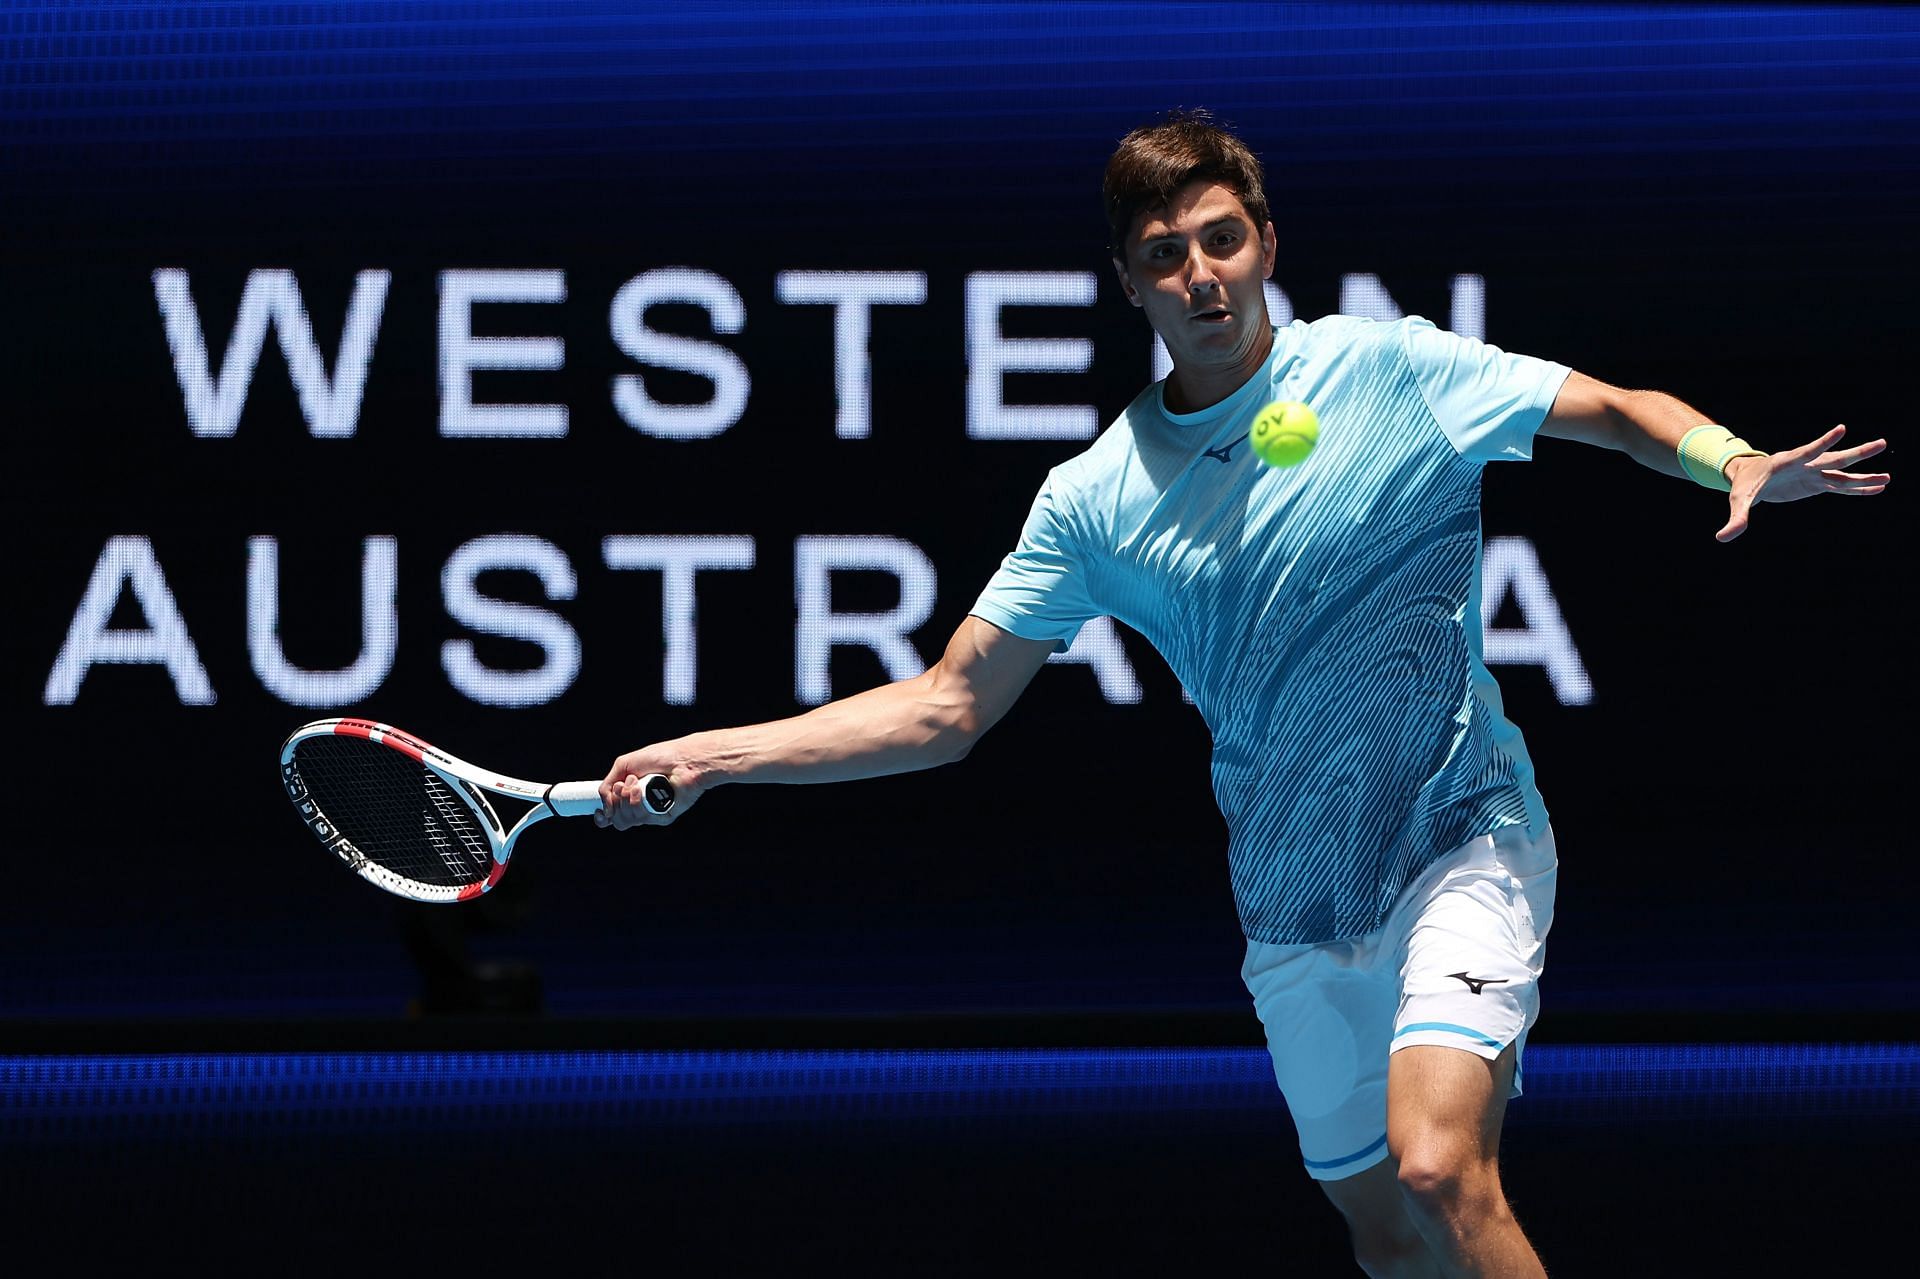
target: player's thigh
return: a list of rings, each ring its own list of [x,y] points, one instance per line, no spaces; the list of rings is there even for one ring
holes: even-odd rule
[[[1523,830],[1511,829],[1470,841],[1441,861],[1410,890],[1390,920],[1386,931],[1399,949],[1401,987],[1393,1037],[1395,1053],[1420,1045],[1459,1049],[1488,1060],[1512,1056],[1509,1096],[1519,1094],[1527,1035],[1538,1014],[1546,928],[1550,923],[1557,864],[1550,831],[1533,840]]]
[[[1491,1060],[1471,1051],[1438,1045],[1412,1045],[1393,1052],[1388,1069],[1388,1149],[1394,1160],[1412,1169],[1441,1172],[1495,1159],[1517,1054],[1511,1044]]]
[[[1310,1176],[1323,1181],[1343,1180],[1386,1158],[1386,1067],[1397,994],[1394,968],[1372,938],[1316,946],[1272,946],[1250,941],[1243,975],[1266,1033],[1275,1076],[1298,1134],[1303,1161]]]

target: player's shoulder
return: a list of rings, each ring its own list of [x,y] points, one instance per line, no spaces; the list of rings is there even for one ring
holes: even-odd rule
[[[1107,472],[1122,464],[1127,456],[1138,451],[1143,435],[1151,435],[1153,428],[1164,422],[1161,394],[1162,382],[1148,384],[1081,452],[1055,468],[1056,472],[1070,471],[1077,475],[1092,476]]]
[[[1351,354],[1404,353],[1410,344],[1434,334],[1445,334],[1431,320],[1417,314],[1389,319],[1333,314],[1309,322],[1296,320],[1291,327],[1295,338],[1295,347],[1308,353],[1330,354],[1344,351]]]
[[[1149,385],[1080,451],[1050,468],[1046,482],[1056,501],[1078,506],[1083,501],[1098,506],[1100,495],[1110,493],[1132,469],[1146,442],[1156,438],[1156,424],[1163,424],[1159,382]]]
[[[1110,437],[1117,441],[1113,448],[1135,446],[1141,429],[1165,423],[1165,414],[1163,392],[1165,381],[1161,380],[1149,384],[1141,390],[1095,443],[1098,448]]]

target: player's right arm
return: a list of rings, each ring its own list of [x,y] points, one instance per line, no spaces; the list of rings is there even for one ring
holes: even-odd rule
[[[1663,392],[1621,389],[1574,371],[1568,375],[1540,429],[1539,433],[1623,452],[1646,467],[1670,475],[1685,477],[1689,474],[1678,453],[1683,441],[1694,429],[1712,425],[1712,418]],[[1820,493],[1872,495],[1882,492],[1891,478],[1886,472],[1856,473],[1843,469],[1885,451],[1887,441],[1880,439],[1844,449],[1836,448],[1846,431],[1837,425],[1805,445],[1772,454],[1758,449],[1723,463],[1721,489],[1729,490],[1729,517],[1715,538],[1726,543],[1746,532],[1752,508],[1763,501],[1782,504]]]
[[[956,630],[940,660],[920,675],[825,704],[801,715],[761,724],[699,733],[626,753],[616,759],[599,788],[603,806],[596,823],[621,828],[670,823],[712,787],[733,782],[819,783],[880,776],[934,767],[964,758],[978,739],[1011,707],[1055,648],[1053,641],[1024,639],[971,615]],[[655,816],[642,805],[637,779],[651,773],[665,774],[676,788],[677,800],[670,815]]]

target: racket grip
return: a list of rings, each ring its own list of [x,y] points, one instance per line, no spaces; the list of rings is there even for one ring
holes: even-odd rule
[[[565,817],[590,816],[600,810],[599,784],[596,780],[555,783],[546,794],[546,801],[556,814]]]
[[[547,792],[546,801],[559,816],[590,816],[602,808],[597,781],[555,783]],[[675,789],[665,775],[654,773],[641,778],[642,801],[647,810],[656,815],[664,815],[673,809],[676,797]]]

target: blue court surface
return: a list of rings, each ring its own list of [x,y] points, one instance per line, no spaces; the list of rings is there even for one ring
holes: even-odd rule
[[[1211,1272],[1247,1264],[1280,1274],[1350,1274],[1341,1228],[1292,1155],[1292,1130],[1259,1047],[417,1051],[11,1055],[0,1059],[0,1138],[7,1150],[4,1193],[16,1241],[44,1231],[78,1264],[162,1248],[174,1259],[235,1260],[290,1248],[294,1268],[345,1252],[503,1259],[566,1250],[565,1273],[664,1266],[675,1272]],[[1887,1213],[1920,1126],[1920,1044],[1538,1044],[1527,1057],[1526,1096],[1511,1106],[1504,1152],[1511,1198],[1555,1274],[1847,1274],[1898,1233]]]

